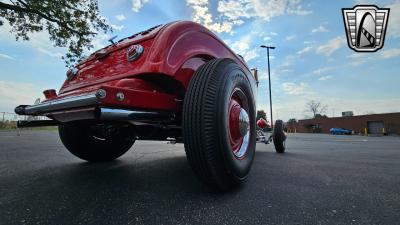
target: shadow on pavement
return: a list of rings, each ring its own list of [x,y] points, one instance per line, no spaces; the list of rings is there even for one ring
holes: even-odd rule
[[[0,190],[7,191],[7,195],[1,196],[0,211],[4,212],[0,218],[5,224],[36,223],[46,223],[50,221],[55,224],[74,223],[109,224],[115,220],[122,224],[134,221],[150,221],[157,222],[185,211],[197,211],[200,205],[216,202],[223,203],[238,191],[225,194],[218,193],[205,187],[197,180],[184,156],[178,156],[137,163],[130,160],[118,160],[113,162],[96,164],[84,162],[68,163],[58,166],[25,173],[21,179],[7,179],[5,184],[1,185]]]

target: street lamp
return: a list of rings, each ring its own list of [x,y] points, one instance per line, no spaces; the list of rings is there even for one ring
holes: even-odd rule
[[[267,55],[268,69],[268,73],[269,89],[270,106],[270,112],[271,124],[271,128],[273,128],[273,124],[272,107],[272,100],[271,87],[270,70],[270,66],[269,53],[269,49],[274,49],[276,48],[272,46],[268,46],[262,45],[259,47],[264,48],[268,49],[267,50]]]

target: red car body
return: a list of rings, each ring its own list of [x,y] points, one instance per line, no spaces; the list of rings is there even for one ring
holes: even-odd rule
[[[61,115],[60,111],[69,110],[82,107],[83,105],[60,107],[42,107],[46,102],[50,104],[77,96],[93,93],[101,89],[107,93],[105,97],[86,103],[85,107],[91,105],[125,109],[139,109],[161,111],[182,112],[182,101],[190,80],[195,71],[203,64],[211,59],[222,58],[231,58],[254,80],[247,65],[227,46],[215,35],[204,27],[196,23],[187,21],[180,21],[154,27],[126,38],[97,51],[79,63],[71,70],[66,73],[68,77],[57,94],[52,90],[43,91],[47,99],[37,106],[20,106],[16,108],[16,113],[24,115],[46,115],[58,121],[65,122],[76,120],[81,117],[66,116]],[[127,49],[131,47],[142,46],[144,52],[136,59],[130,62],[127,58]],[[119,92],[123,92],[124,100],[117,100],[115,96]],[[31,107],[39,109],[33,111]],[[251,82],[254,87],[255,82]],[[75,74],[70,76],[71,72]]]
[[[154,27],[121,40],[95,52],[66,72],[67,78],[58,93],[53,89],[44,90],[45,101],[32,105],[23,105],[16,107],[15,112],[22,115],[45,115],[51,120],[18,121],[18,127],[58,125],[60,140],[70,152],[81,159],[89,161],[109,161],[119,157],[129,150],[136,140],[166,140],[170,138],[174,141],[184,142],[189,162],[198,174],[210,172],[201,172],[199,168],[205,168],[209,163],[198,161],[205,157],[197,157],[198,154],[204,154],[203,150],[197,153],[203,144],[210,146],[214,142],[227,141],[224,148],[211,148],[210,151],[229,151],[230,157],[214,163],[221,165],[227,160],[235,164],[233,168],[237,174],[225,181],[223,185],[218,183],[227,176],[221,176],[213,178],[219,188],[226,189],[245,180],[253,159],[255,148],[255,100],[257,83],[244,61],[224,44],[221,40],[206,28],[196,23],[182,21]],[[213,141],[203,141],[200,132],[217,130],[223,136],[219,139],[215,134]],[[206,110],[212,110],[215,122],[209,123],[209,116],[197,114]],[[212,101],[202,99],[208,95],[212,95]],[[203,123],[203,129],[199,129],[198,123]],[[221,172],[230,173],[221,167]],[[206,183],[208,178],[202,177]],[[225,123],[217,124],[217,121]]]
[[[58,96],[46,100],[52,100],[72,95],[78,95],[94,91],[100,88],[112,93],[119,90],[123,90],[127,101],[118,101],[110,94],[100,103],[105,105],[162,110],[181,111],[180,104],[184,93],[193,74],[199,66],[214,58],[233,58],[245,71],[249,71],[247,65],[215,35],[207,29],[197,23],[185,21],[181,21],[155,27],[131,36],[97,51],[77,65],[77,75],[65,81],[60,90]],[[132,62],[127,60],[127,48],[139,44],[145,48],[142,55],[136,60]]]
[[[58,93],[53,89],[44,90],[45,101],[32,105],[21,105],[15,108],[16,114],[36,116],[40,115],[47,116],[51,120],[18,121],[18,127],[58,125],[60,138],[66,148],[74,155],[84,160],[96,162],[116,159],[128,151],[137,139],[145,140],[165,140],[172,137],[175,141],[184,142],[188,160],[198,177],[207,184],[212,184],[221,189],[225,190],[243,182],[249,172],[254,157],[256,138],[256,106],[257,74],[253,76],[243,59],[237,55],[216,36],[206,28],[194,22],[180,21],[154,27],[121,40],[95,52],[66,72],[67,78]]]

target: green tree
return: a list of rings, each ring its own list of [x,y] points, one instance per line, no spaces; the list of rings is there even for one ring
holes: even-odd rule
[[[267,121],[267,117],[265,111],[263,110],[257,110],[256,121],[257,121],[261,118],[262,118]]]
[[[14,34],[17,40],[28,40],[31,33],[45,31],[49,33],[50,39],[56,47],[66,47],[68,51],[63,58],[67,66],[71,66],[75,63],[82,57],[84,49],[90,50],[93,46],[91,43],[98,32],[108,32],[113,30],[107,23],[107,20],[99,14],[99,10],[97,0],[12,0],[6,3],[0,1],[0,25],[4,24],[4,19],[8,21],[13,30],[9,31]]]

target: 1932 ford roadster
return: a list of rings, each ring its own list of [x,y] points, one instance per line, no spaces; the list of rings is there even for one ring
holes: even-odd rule
[[[197,176],[205,183],[223,190],[229,189],[241,183],[246,179],[254,159],[256,140],[256,108],[255,103],[257,83],[245,62],[231,50],[216,36],[201,25],[191,22],[180,21],[161,26],[157,26],[123,39],[95,52],[67,72],[67,77],[58,94],[52,89],[44,91],[45,101],[34,105],[19,105],[14,111],[21,115],[44,115],[51,119],[39,121],[19,121],[19,127],[54,125],[58,125],[61,141],[70,152],[81,159],[94,162],[114,160],[129,150],[136,140],[165,140],[170,137],[184,144],[188,161]]]

